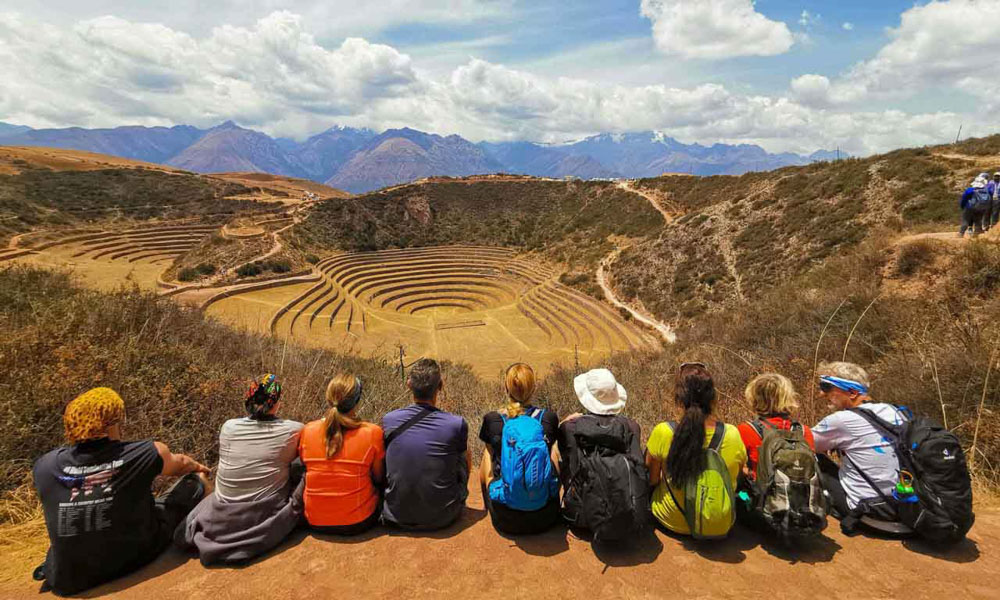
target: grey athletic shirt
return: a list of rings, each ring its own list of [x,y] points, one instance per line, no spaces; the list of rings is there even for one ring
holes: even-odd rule
[[[856,469],[861,468],[886,495],[891,494],[898,477],[899,464],[891,441],[861,416],[849,411],[839,411],[828,416],[813,428],[816,451],[821,453],[836,450],[851,460],[841,463],[839,478],[847,497],[849,508],[854,509],[862,499],[878,497],[878,494]],[[883,403],[864,403],[859,407],[870,411],[889,423],[901,424],[905,418],[894,406]]]
[[[220,432],[219,464],[215,482],[215,493],[221,498],[232,501],[258,501],[277,493],[288,494],[287,487],[290,463],[296,458],[299,436],[304,424],[294,421],[279,419],[259,421],[245,417],[226,421]]]

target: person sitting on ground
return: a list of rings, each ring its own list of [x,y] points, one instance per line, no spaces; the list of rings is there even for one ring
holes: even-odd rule
[[[413,397],[413,405],[387,413],[381,421],[385,436],[386,486],[382,516],[384,522],[404,529],[427,530],[444,528],[459,519],[468,494],[468,480],[471,470],[471,457],[468,451],[468,425],[464,418],[437,408],[438,397],[444,386],[439,365],[432,359],[425,358],[417,361],[411,368],[407,383]]]
[[[559,423],[556,411],[534,407],[531,401],[536,382],[532,368],[524,363],[515,363],[505,371],[504,386],[509,399],[503,415],[495,411],[484,415],[479,437],[486,445],[480,467],[480,479],[484,501],[494,526],[498,531],[509,534],[523,534],[538,533],[549,529],[560,519],[559,486],[551,456],[551,449],[557,437]]]
[[[725,537],[735,521],[734,505],[734,490],[738,476],[747,460],[747,452],[737,428],[724,423],[714,415],[716,392],[711,374],[703,363],[683,363],[678,370],[675,380],[675,402],[681,417],[679,423],[672,421],[660,423],[653,430],[647,443],[646,463],[650,473],[650,483],[654,488],[651,501],[652,513],[663,527],[674,533],[705,538]],[[706,485],[713,485],[716,489],[705,502],[705,494],[692,495],[692,491],[702,489]]]
[[[958,237],[963,237],[966,231],[971,228],[973,238],[983,232],[984,222],[989,219],[992,211],[992,199],[987,190],[988,173],[981,173],[962,194],[959,205],[962,212],[962,220]]]
[[[790,380],[782,375],[774,373],[764,373],[752,379],[745,388],[744,397],[754,410],[756,417],[738,425],[738,430],[747,452],[746,475],[751,482],[755,478],[758,455],[763,436],[763,427],[773,426],[779,429],[788,430],[792,428],[793,424],[802,427],[803,435],[810,448],[816,449],[811,428],[792,420],[791,413],[799,407],[796,400],[797,395]]]
[[[207,497],[188,516],[185,528],[179,531],[175,541],[182,549],[196,549],[203,565],[243,563],[277,546],[298,524],[302,513],[302,488],[301,473],[292,473],[292,464],[296,459],[301,423],[279,418],[282,389],[274,374],[268,374],[252,384],[245,396],[244,405],[247,416],[226,421],[221,428],[219,439],[219,459],[215,492]]]
[[[745,388],[744,396],[755,412],[756,417],[737,425],[749,459],[738,481],[737,520],[759,531],[778,533],[790,537],[800,537],[821,532],[826,526],[826,511],[816,457],[813,435],[810,428],[794,420],[791,413],[798,408],[797,395],[790,380],[777,373],[764,373],[752,379]],[[759,453],[766,450],[768,456],[760,458]],[[764,480],[757,482],[758,472]],[[772,440],[764,445],[765,438]],[[768,430],[775,433],[768,437]],[[765,464],[758,464],[759,457]]]
[[[610,370],[598,367],[574,378],[574,390],[586,413],[571,414],[559,425],[558,446],[560,478],[563,486],[563,515],[568,525],[578,532],[592,534],[594,541],[613,541],[639,537],[648,531],[648,477],[642,456],[640,427],[635,421],[620,414],[625,407],[628,395],[624,387],[619,384]]]
[[[844,362],[821,363],[817,371],[819,378],[819,397],[837,411],[823,419],[812,429],[817,453],[837,452],[842,460],[839,466],[827,456],[819,455],[823,486],[830,500],[832,514],[841,520],[841,528],[846,533],[854,533],[861,517],[868,516],[879,521],[894,522],[898,520],[893,503],[888,500],[897,482],[899,465],[892,443],[865,418],[853,411],[859,409],[870,411],[885,421],[899,426],[908,418],[901,410],[889,404],[874,402],[869,394],[870,382],[867,372],[856,364]]]
[[[122,441],[126,413],[123,399],[109,387],[91,389],[68,404],[63,417],[67,445],[51,451],[37,460],[33,469],[34,484],[42,505],[50,543],[45,563],[35,570],[35,579],[44,579],[48,588],[61,595],[75,594],[133,571],[150,562],[169,546],[175,530],[211,487],[203,474],[210,470],[187,455],[172,453],[166,444],[152,440],[129,442]],[[158,475],[181,478],[163,494],[155,499],[150,488]]]
[[[385,471],[383,431],[379,426],[359,420],[357,416],[358,406],[363,396],[363,382],[354,375],[340,374],[330,379],[325,395],[328,409],[323,419],[310,422],[303,428],[299,446],[299,455],[306,468],[304,496],[305,517],[311,528],[340,535],[355,535],[368,530],[378,523],[381,516],[381,497]]]

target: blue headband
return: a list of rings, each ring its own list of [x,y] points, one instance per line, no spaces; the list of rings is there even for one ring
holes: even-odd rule
[[[820,381],[834,386],[841,390],[848,392],[854,391],[864,395],[868,393],[868,387],[856,381],[830,376],[820,376]]]

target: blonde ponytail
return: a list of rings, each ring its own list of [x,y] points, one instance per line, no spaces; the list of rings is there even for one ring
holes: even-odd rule
[[[505,389],[508,395],[508,402],[506,406],[506,411],[508,418],[514,418],[523,414],[523,405],[529,404],[535,388],[536,380],[533,370],[525,363],[516,363],[507,369],[504,379]]]

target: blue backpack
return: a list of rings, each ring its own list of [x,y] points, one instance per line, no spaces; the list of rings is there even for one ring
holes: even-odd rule
[[[500,470],[501,478],[492,482],[489,491],[491,500],[499,502],[512,509],[523,511],[535,511],[545,506],[553,496],[558,494],[559,482],[555,476],[548,447],[546,443],[540,419],[545,410],[534,409],[531,414],[524,414],[511,419],[504,417],[501,442]]]
[[[971,209],[976,209],[988,206],[991,202],[991,197],[988,191],[984,188],[974,189],[967,206]]]

